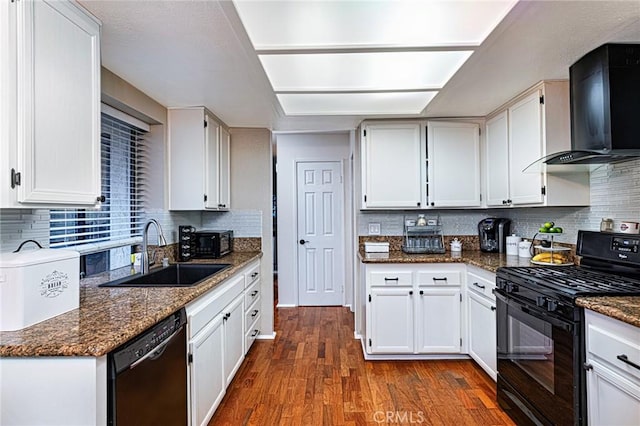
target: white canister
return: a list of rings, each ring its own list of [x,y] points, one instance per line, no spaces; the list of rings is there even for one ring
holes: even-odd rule
[[[458,252],[458,253],[462,251],[462,242],[460,241],[456,238],[453,238],[455,239],[451,241],[450,246],[451,252]]]
[[[510,235],[512,236],[507,236],[506,239],[506,254],[509,255],[517,256],[518,254],[518,246],[521,240],[521,237],[517,236],[514,234]]]
[[[619,232],[623,233],[636,234],[640,233],[640,225],[638,222],[626,221],[622,221],[617,227]]]
[[[531,246],[531,241],[524,240],[524,241],[519,242],[518,247],[518,256],[522,258],[530,258],[531,256],[530,250]]]

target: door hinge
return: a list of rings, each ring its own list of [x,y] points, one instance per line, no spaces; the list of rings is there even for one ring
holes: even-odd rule
[[[481,128],[480,127],[478,128],[479,136],[481,136]]]
[[[363,131],[363,136],[366,137],[367,131],[366,133],[366,129],[364,130]]]
[[[460,302],[462,302],[462,294],[459,295]]]
[[[12,167],[11,172],[11,187],[12,189],[16,187],[17,186],[21,185],[21,174],[20,172],[16,172]]]
[[[205,193],[204,195],[204,201],[205,203],[208,199],[207,195]]]
[[[369,293],[368,299],[370,303],[372,300],[372,298],[370,294]]]
[[[481,203],[482,201],[482,195],[480,192],[479,197]]]
[[[208,127],[208,123],[205,119],[204,122],[204,128]]]
[[[370,338],[368,339],[369,347],[373,346],[372,345],[372,340]]]
[[[367,195],[364,195],[364,201],[366,204],[367,200]]]
[[[546,195],[546,186],[542,186],[544,187],[541,187],[541,193],[542,195]]]
[[[544,95],[540,96],[539,100],[540,104],[544,104]]]
[[[188,363],[193,363],[193,354],[189,353],[188,356]]]
[[[460,338],[460,347],[462,347],[462,338]]]

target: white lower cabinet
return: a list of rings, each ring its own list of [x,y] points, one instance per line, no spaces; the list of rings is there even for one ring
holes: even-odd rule
[[[224,352],[223,356],[224,360],[225,383],[228,387],[234,376],[241,364],[244,358],[244,308],[243,304],[244,294],[238,294],[232,303],[227,306],[223,312]]]
[[[586,309],[585,314],[586,353],[588,421],[590,425],[615,425],[619,426],[640,424],[640,328],[622,322]]]
[[[190,424],[194,426],[207,425],[225,394],[227,388],[243,362],[246,353],[245,300],[254,300],[254,307],[259,301],[255,292],[259,287],[259,278],[257,272],[260,268],[260,261],[256,261],[186,306],[188,341],[187,348],[189,360],[188,378],[189,392]]]
[[[465,266],[440,264],[426,265],[371,264],[365,266],[366,286],[366,340],[365,345],[367,354],[460,354],[462,341],[460,277]]]
[[[420,287],[418,294],[418,334],[417,351],[421,353],[460,353],[462,344],[461,335],[460,317],[461,295],[459,287],[447,288],[430,288]]]
[[[496,326],[496,312],[495,297],[492,292],[495,287],[495,274],[474,267],[468,266],[467,278],[468,344],[468,353],[477,363],[493,380],[497,380]]]
[[[369,301],[370,321],[366,321],[370,326],[367,346],[369,353],[414,353],[414,300],[412,287],[391,287],[371,287],[369,293],[370,297]]]
[[[188,344],[188,349],[192,359],[189,370],[191,398],[190,397],[191,425],[203,425],[207,423],[224,396],[226,387],[224,374],[223,353],[223,342],[224,338],[222,314],[219,314],[193,339]]]

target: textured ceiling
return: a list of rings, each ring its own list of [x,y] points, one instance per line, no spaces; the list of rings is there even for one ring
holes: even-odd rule
[[[365,117],[357,116],[334,117],[330,116],[286,117],[282,111],[231,1],[92,1],[79,2],[102,21],[102,64],[165,106],[206,106],[228,125],[234,127],[264,127],[279,131],[317,131],[353,129]],[[640,1],[531,1],[521,0],[426,108],[422,116],[440,117],[484,116],[515,95],[543,79],[568,79],[568,67],[585,53],[606,42],[640,42]]]

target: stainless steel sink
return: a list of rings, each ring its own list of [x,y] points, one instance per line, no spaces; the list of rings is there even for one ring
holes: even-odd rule
[[[152,271],[146,274],[138,274],[123,278],[99,285],[101,287],[187,287],[197,285],[202,281],[226,269],[232,265],[228,264],[175,264],[170,266]]]

